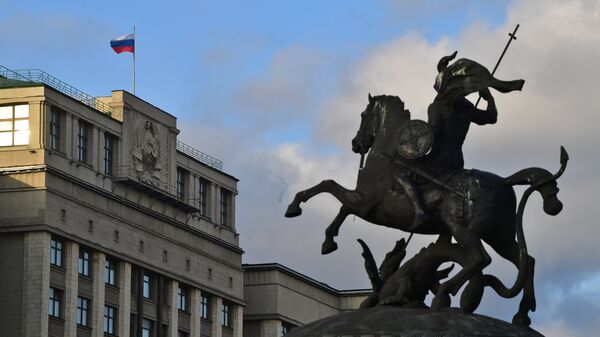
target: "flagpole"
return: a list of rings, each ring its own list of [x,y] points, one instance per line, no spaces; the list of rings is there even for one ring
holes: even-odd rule
[[[136,81],[135,62],[136,56],[135,43],[136,33],[135,24],[133,27],[134,40],[134,44],[133,61],[133,93],[135,96],[136,88]]]

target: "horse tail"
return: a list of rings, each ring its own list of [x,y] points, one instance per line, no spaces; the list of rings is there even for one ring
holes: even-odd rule
[[[490,286],[501,296],[507,298],[515,297],[519,293],[523,287],[525,282],[529,265],[529,259],[526,242],[523,229],[523,217],[525,206],[530,196],[534,191],[538,191],[541,195],[543,199],[543,208],[546,213],[550,215],[557,215],[561,211],[563,206],[561,201],[557,197],[558,189],[556,181],[564,172],[569,158],[565,149],[561,145],[561,166],[558,172],[554,175],[545,169],[539,168],[528,168],[519,171],[509,177],[505,178],[505,182],[508,186],[523,185],[530,185],[525,191],[519,203],[515,220],[517,243],[519,250],[519,261],[518,274],[514,284],[511,288],[507,288],[499,279],[491,275],[483,275],[483,282],[485,286]]]

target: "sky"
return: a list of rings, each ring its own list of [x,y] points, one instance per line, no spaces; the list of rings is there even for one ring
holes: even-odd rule
[[[524,223],[529,252],[536,258],[536,285],[538,309],[532,316],[534,328],[548,337],[578,337],[595,335],[600,327],[600,248],[597,242],[600,230],[595,204],[600,190],[599,127],[600,95],[596,93],[600,76],[600,2],[583,0],[445,1],[424,0],[334,1],[171,1],[167,3],[142,1],[0,1],[0,65],[13,69],[39,68],[91,95],[104,96],[117,89],[132,90],[132,54],[116,55],[109,46],[109,39],[136,31],[136,95],[178,117],[179,139],[224,161],[224,170],[240,179],[236,208],[236,220],[245,263],[278,262],[339,289],[369,287],[356,238],[362,238],[370,245],[378,262],[406,233],[376,226],[350,216],[340,230],[338,251],[324,257],[319,254],[324,231],[339,209],[339,203],[330,195],[320,195],[303,205],[304,215],[290,220],[282,216],[296,192],[330,178],[351,189],[355,186],[359,158],[350,148],[369,94],[399,95],[415,119],[426,119],[426,110],[435,93],[432,87],[439,58],[457,50],[459,57],[466,57],[492,68],[516,24],[521,26],[496,75],[502,79],[525,79],[524,91],[505,94],[494,92],[499,113],[497,125],[472,127],[463,148],[467,168],[479,168],[505,177],[523,168],[537,165],[554,172],[559,166],[559,148],[563,144],[572,158],[566,172],[559,182],[560,196],[566,208],[553,218],[542,212],[539,195],[532,197],[526,209]],[[478,312],[509,321],[516,311],[519,299],[505,300],[488,291]],[[492,253],[494,261],[485,271],[499,275],[507,284],[515,280],[516,269]],[[409,248],[409,255],[435,238],[416,235]]]

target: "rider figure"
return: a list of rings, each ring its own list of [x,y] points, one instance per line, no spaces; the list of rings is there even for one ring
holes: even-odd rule
[[[485,67],[473,61],[466,59],[461,59],[448,66],[449,62],[456,56],[456,52],[443,58],[438,63],[438,73],[434,87],[438,94],[428,108],[428,122],[433,129],[434,141],[431,151],[424,159],[414,164],[433,177],[463,169],[464,165],[462,147],[471,122],[481,125],[497,123],[497,112],[494,99],[488,88],[492,87],[501,92],[508,92],[521,89],[524,84],[524,80],[502,81],[494,78]],[[407,174],[399,174],[394,176],[412,201],[415,209],[415,216],[411,229],[415,229],[427,218],[417,188]],[[477,109],[465,96],[474,92],[479,92],[480,96],[488,103],[485,110]]]

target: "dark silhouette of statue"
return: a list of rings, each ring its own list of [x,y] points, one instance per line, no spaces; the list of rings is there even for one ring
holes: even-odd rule
[[[457,53],[440,59],[435,85],[437,94],[428,110],[428,122],[412,120],[401,99],[394,96],[369,96],[369,102],[362,115],[362,121],[356,136],[352,141],[352,150],[357,153],[368,154],[364,168],[360,169],[356,188],[350,191],[331,180],[326,180],[306,190],[298,192],[286,212],[287,217],[299,216],[302,212],[300,205],[319,193],[329,192],[343,204],[327,230],[321,253],[326,254],[338,249],[334,239],[346,217],[352,213],[374,224],[399,229],[411,233],[440,235],[437,241],[403,264],[402,245],[396,247],[378,271],[369,255],[368,248],[362,241],[368,274],[374,287],[374,294],[362,307],[387,304],[421,306],[428,292],[436,294],[430,306],[436,310],[450,306],[450,297],[466,286],[461,299],[461,308],[466,312],[473,312],[479,304],[485,287],[489,287],[502,297],[511,298],[523,293],[518,312],[513,319],[513,324],[530,325],[528,313],[536,308],[533,281],[535,259],[528,255],[523,231],[522,218],[525,205],[532,192],[538,192],[543,198],[545,213],[555,215],[561,211],[562,204],[557,197],[558,189],[556,180],[564,171],[568,158],[566,151],[561,148],[561,168],[555,175],[542,168],[526,168],[506,178],[484,171],[464,169],[462,147],[471,123],[482,125],[495,123],[498,115],[489,87],[503,93],[522,89],[524,80],[502,81],[494,78],[486,68],[474,61],[461,59],[448,66]],[[511,287],[505,286],[498,278],[482,273],[491,260],[483,245],[484,241],[502,257],[513,263],[518,270],[517,278]],[[477,92],[488,102],[485,110],[478,109],[464,97]],[[462,267],[451,277],[447,269],[438,270],[446,262],[458,264]],[[518,205],[514,189],[515,184],[528,186]]]

